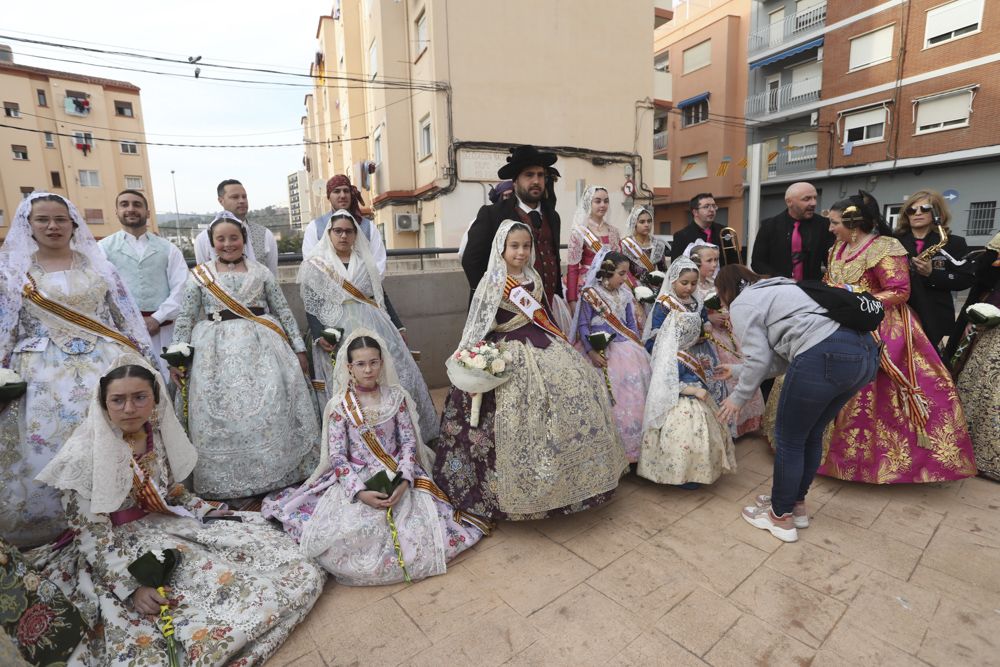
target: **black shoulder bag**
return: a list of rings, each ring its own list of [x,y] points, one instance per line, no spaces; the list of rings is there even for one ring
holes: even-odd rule
[[[826,316],[846,327],[861,332],[869,332],[876,331],[884,318],[884,308],[882,302],[867,292],[853,292],[843,288],[830,286],[816,280],[806,280],[796,283],[813,301],[827,310]]]

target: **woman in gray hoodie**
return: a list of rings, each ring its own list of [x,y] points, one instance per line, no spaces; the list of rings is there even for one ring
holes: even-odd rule
[[[785,377],[776,419],[774,475],[771,496],[758,496],[757,506],[743,508],[742,516],[747,522],[787,542],[797,541],[797,528],[808,528],[809,518],[805,505],[805,496],[821,462],[823,431],[853,395],[872,380],[878,368],[878,347],[872,335],[841,326],[789,278],[764,278],[742,265],[729,265],[721,270],[716,279],[715,286],[722,305],[728,307],[735,334],[743,351],[743,363],[721,370],[738,378],[737,386],[719,408],[718,419],[725,424],[729,424],[764,379],[784,373]]]

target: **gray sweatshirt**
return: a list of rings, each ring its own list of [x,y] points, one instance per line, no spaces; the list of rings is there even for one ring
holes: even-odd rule
[[[779,277],[762,280],[744,289],[729,307],[734,333],[741,346],[744,359],[743,364],[733,370],[739,381],[729,398],[740,407],[749,400],[753,393],[766,378],[780,375],[797,355],[805,352],[837,331],[841,325],[824,315],[827,311],[815,302],[790,279]]]

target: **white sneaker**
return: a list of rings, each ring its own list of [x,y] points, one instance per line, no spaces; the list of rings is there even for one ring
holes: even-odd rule
[[[797,542],[797,531],[790,512],[779,517],[774,514],[770,507],[765,508],[754,506],[744,508],[741,514],[744,520],[755,527],[769,531],[775,537],[784,542]]]
[[[804,502],[794,504],[792,511],[794,525],[798,529],[804,529],[809,527],[810,523],[810,519]],[[755,501],[757,506],[763,508],[767,508],[771,507],[771,497],[768,495],[758,495]]]

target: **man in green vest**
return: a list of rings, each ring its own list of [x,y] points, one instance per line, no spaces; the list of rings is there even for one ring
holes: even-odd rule
[[[124,283],[139,307],[151,339],[154,351],[159,351],[172,343],[173,321],[179,312],[184,288],[187,278],[187,266],[181,251],[169,241],[148,231],[149,208],[145,197],[140,191],[128,189],[118,194],[116,201],[116,214],[123,229],[101,240],[99,245],[106,257],[117,269]],[[167,376],[166,362],[160,361],[161,371]]]

